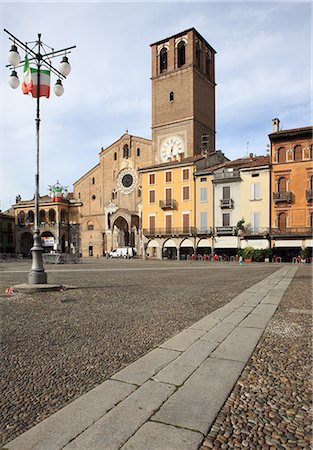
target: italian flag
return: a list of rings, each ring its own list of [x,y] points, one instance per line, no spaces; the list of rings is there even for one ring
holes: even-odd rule
[[[29,61],[26,55],[23,73],[24,75],[24,81],[22,84],[22,90],[24,94],[28,94],[30,92],[35,99],[42,96],[49,98],[50,94],[50,71],[41,69],[39,72],[40,76],[40,85],[38,90],[38,70],[34,68],[29,67]]]

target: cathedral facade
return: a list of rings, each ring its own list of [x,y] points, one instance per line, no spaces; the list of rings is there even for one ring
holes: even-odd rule
[[[152,140],[131,135],[127,132],[118,140],[107,148],[100,150],[99,163],[74,183],[74,197],[82,203],[80,225],[81,251],[83,256],[101,256],[118,247],[130,246],[135,247],[139,256],[144,254],[144,238],[142,234],[142,185],[141,180],[142,174],[139,170],[152,165],[165,163],[174,159],[181,159],[215,151],[215,101],[214,50],[195,29],[191,28],[185,31],[152,44]]]

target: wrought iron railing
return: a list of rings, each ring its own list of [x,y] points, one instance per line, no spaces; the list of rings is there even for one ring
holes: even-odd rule
[[[273,192],[273,200],[275,203],[278,202],[291,202],[291,192],[284,191],[282,192]]]
[[[306,190],[306,199],[308,202],[313,200],[313,191],[311,188],[310,190]]]
[[[233,208],[234,204],[234,201],[231,199],[221,199],[220,202],[220,206],[222,209],[226,209]]]
[[[235,226],[223,226],[219,227],[216,227],[216,234],[219,235],[235,235],[237,234],[237,230]]]
[[[180,228],[155,228],[143,229],[143,235],[148,237],[169,236],[194,236],[196,232],[196,228],[192,227],[184,227]]]
[[[227,171],[215,172],[214,175],[214,181],[223,180],[229,179],[240,178],[240,171],[238,170],[235,170],[231,171]]]
[[[177,209],[177,201],[172,199],[168,200],[160,200],[159,203],[160,208],[165,209]]]
[[[311,227],[287,227],[283,228],[281,227],[279,228],[271,228],[271,233],[272,235],[283,236],[312,236],[313,232],[313,228]]]

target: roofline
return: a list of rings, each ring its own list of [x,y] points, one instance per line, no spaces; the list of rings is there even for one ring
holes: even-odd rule
[[[73,187],[74,186],[85,177],[87,176],[95,169],[99,166],[100,166],[100,163],[98,163],[86,173],[79,178],[78,180],[73,183]]]
[[[306,134],[310,133],[312,136],[313,131],[313,127],[311,126],[306,126],[308,127],[295,128],[286,130],[282,130],[277,132],[271,133],[268,135],[270,139],[276,139],[290,135],[297,135]]]
[[[198,36],[198,37],[202,39],[211,50],[216,54],[216,51],[207,41],[194,27],[191,27],[191,28],[175,34],[159,41],[150,44],[150,48],[151,47],[155,45],[160,44],[167,41],[172,38],[177,37],[178,37],[185,34],[190,31],[194,31]]]
[[[114,146],[121,140],[122,140],[125,135],[129,136],[132,138],[138,139],[146,141],[150,143],[153,141],[147,138],[139,137],[141,136],[132,135],[126,132],[119,138],[107,147],[101,149],[101,150],[99,153],[100,156],[102,153],[107,151]]]

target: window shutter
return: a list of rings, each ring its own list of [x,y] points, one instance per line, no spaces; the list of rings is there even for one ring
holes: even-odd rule
[[[260,199],[261,197],[261,186],[259,182],[257,183],[255,183],[255,199]]]
[[[255,195],[255,188],[254,190],[255,183],[251,183],[250,188],[250,199],[253,200],[255,199],[254,193]]]

